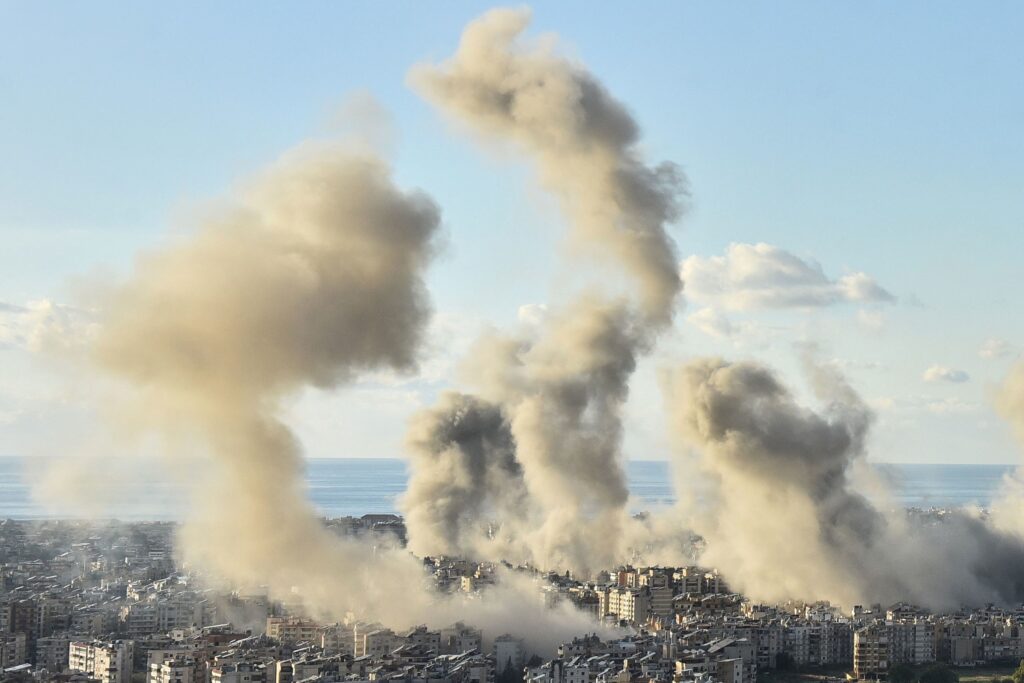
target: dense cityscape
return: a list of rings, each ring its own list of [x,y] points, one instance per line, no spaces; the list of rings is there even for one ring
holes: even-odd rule
[[[617,566],[586,580],[566,575],[505,567],[531,576],[537,601],[552,608],[565,602],[593,616],[594,631],[548,645],[547,652],[532,652],[516,634],[484,632],[468,623],[395,629],[354,615],[340,623],[316,623],[293,606],[273,601],[262,591],[221,591],[203,587],[202,579],[174,565],[174,523],[0,521],[0,667],[4,683],[300,683],[403,681],[410,683],[749,683],[781,671],[811,671],[826,679],[883,679],[900,667],[936,664],[958,667],[1010,666],[1024,655],[1024,605],[1011,610],[988,606],[936,615],[908,604],[855,606],[847,612],[825,603],[756,604],[729,590],[727,580],[712,568]],[[496,565],[441,557],[423,559],[424,579],[442,593],[483,594],[496,582]],[[391,514],[326,520],[340,534],[369,534],[400,541],[405,535],[402,519]]]
[[[260,2],[97,3],[13,0],[0,6],[0,410],[0,683],[1024,683],[1024,323],[1015,294],[1022,289],[1024,4],[882,3],[539,2],[540,7],[471,7],[477,3]],[[880,465],[943,467],[903,481]],[[363,461],[358,468],[306,466],[318,460]],[[631,465],[656,462],[639,481]]]

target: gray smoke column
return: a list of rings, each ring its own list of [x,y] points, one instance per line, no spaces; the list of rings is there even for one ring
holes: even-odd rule
[[[619,453],[622,433],[621,410],[646,330],[623,304],[585,298],[551,318],[534,341],[489,334],[479,341],[462,371],[480,391],[481,398],[463,394],[447,394],[435,408],[421,412],[413,421],[407,441],[411,459],[411,480],[401,502],[407,520],[411,549],[422,554],[448,554],[516,561],[544,567],[586,572],[623,561],[627,552],[628,493]]]
[[[422,446],[422,440],[412,439],[413,477],[402,507],[409,516],[412,545],[424,552],[458,552],[528,562],[541,567],[587,571],[623,561],[630,522],[627,506],[628,492],[621,458],[622,408],[638,358],[650,349],[657,333],[670,324],[681,287],[674,244],[666,229],[679,216],[685,191],[682,174],[674,164],[645,165],[637,148],[640,129],[624,107],[584,68],[555,53],[552,39],[531,45],[520,39],[531,18],[526,9],[495,9],[467,25],[455,55],[440,65],[419,65],[410,72],[410,83],[445,113],[490,140],[510,143],[534,162],[543,185],[557,194],[569,223],[574,253],[596,255],[615,268],[611,275],[627,283],[627,296],[612,300],[590,292],[548,315],[535,334],[519,336],[490,335],[479,341],[462,374],[487,402],[497,407],[513,443],[516,469],[498,464],[509,460],[508,448],[468,451],[463,444]],[[436,453],[458,453],[458,462],[490,461],[469,470],[501,475],[473,479],[478,497],[465,497],[461,482],[445,489],[445,478],[424,463],[443,469],[453,457],[437,458]],[[435,434],[456,416],[442,407],[419,418],[436,424]],[[499,525],[483,539],[478,532],[491,519]],[[504,502],[513,490],[517,504],[511,511]],[[435,532],[442,526],[453,532],[441,538]]]
[[[165,437],[168,451],[207,451],[206,469],[194,475],[199,487],[194,517],[181,532],[184,559],[235,585],[268,585],[276,598],[301,599],[313,615],[343,615],[347,609],[368,609],[387,619],[395,588],[386,581],[363,581],[378,565],[416,591],[423,573],[396,553],[387,561],[371,562],[366,549],[336,538],[323,527],[303,491],[301,448],[279,417],[282,399],[307,386],[331,387],[373,368],[412,369],[430,307],[421,276],[432,256],[439,223],[439,208],[424,194],[396,189],[385,163],[371,155],[332,145],[311,145],[293,150],[206,218],[193,235],[162,250],[140,256],[133,275],[109,294],[104,324],[93,351],[98,366],[133,385],[136,407],[126,418]]]
[[[525,492],[510,425],[500,407],[469,395],[449,392],[443,395],[435,407],[417,414],[410,425],[407,443],[411,455],[409,484],[402,503],[407,510],[406,523],[410,530],[409,547],[416,554],[478,555],[482,552],[472,545],[490,536],[483,520],[514,517],[527,513],[522,504]]]
[[[534,340],[486,338],[479,342],[464,372],[487,399],[502,405],[510,425],[528,499],[522,515],[500,517],[506,542],[498,547],[515,559],[554,569],[570,569],[584,573],[621,562],[625,558],[628,523],[628,490],[621,460],[622,410],[638,353],[646,347],[647,330],[625,302],[608,302],[596,297],[582,297],[565,310],[553,314]]]
[[[672,240],[665,227],[679,216],[683,184],[682,172],[671,162],[648,167],[638,152],[639,127],[622,104],[615,100],[597,80],[582,67],[555,53],[553,38],[528,46],[520,38],[530,22],[529,9],[493,9],[466,26],[454,57],[439,65],[419,65],[410,72],[409,80],[418,91],[445,112],[490,139],[513,142],[526,151],[537,164],[543,183],[559,196],[572,223],[574,246],[599,254],[621,267],[637,282],[645,311],[654,319],[667,323],[682,285]]]
[[[707,541],[701,561],[722,570],[731,586],[755,600],[827,599],[841,605],[906,600],[940,609],[994,602],[1006,604],[1024,599],[1024,542],[1020,536],[1002,531],[967,511],[952,511],[941,524],[925,525],[907,519],[905,513],[881,510],[854,489],[850,474],[864,456],[871,412],[835,370],[808,363],[810,383],[822,407],[816,411],[800,405],[770,369],[753,363],[729,363],[716,358],[694,361],[671,376],[666,382],[676,428],[686,446],[698,452],[701,471],[716,482],[717,494],[704,509],[692,509],[693,529]]]

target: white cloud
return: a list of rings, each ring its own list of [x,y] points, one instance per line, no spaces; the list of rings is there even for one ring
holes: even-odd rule
[[[977,412],[980,408],[979,404],[952,398],[944,398],[927,401],[924,405],[924,409],[930,413],[938,415],[959,414],[965,414]]]
[[[967,401],[949,397],[937,398],[932,396],[916,395],[901,397],[878,397],[868,400],[869,405],[875,410],[880,413],[900,414],[906,416],[926,414],[935,415],[957,415],[976,414],[983,410],[983,405],[977,402]]]
[[[982,359],[993,360],[1009,357],[1017,351],[1010,343],[1003,339],[991,338],[985,341],[979,350],[978,354]]]
[[[876,361],[856,360],[844,358],[831,358],[829,363],[843,372],[847,372],[855,370],[876,370],[884,368],[883,364]]]
[[[94,335],[97,328],[95,317],[91,312],[43,299],[22,305],[0,302],[0,347],[15,348],[36,352],[47,350],[66,350],[83,345]]]
[[[732,322],[713,307],[704,307],[687,317],[687,321],[709,336],[720,338],[729,338],[736,334],[737,330],[735,325]]]
[[[728,247],[724,256],[702,257],[693,255],[682,262],[681,269],[687,295],[691,300],[718,304],[729,310],[744,310],[772,308],[822,307],[845,302],[886,303],[895,301],[895,297],[864,272],[855,272],[831,280],[816,262],[805,260],[781,248],[763,243],[755,244],[733,243]]]
[[[714,307],[710,306],[699,309],[687,317],[687,322],[695,327],[703,333],[713,338],[731,340],[734,346],[739,349],[746,348],[764,348],[769,345],[777,333],[778,329],[765,326],[752,321],[742,320],[737,321],[730,318]]]
[[[926,370],[923,374],[923,379],[928,382],[938,382],[942,381],[954,383],[963,383],[969,381],[970,377],[966,371],[951,368],[939,365],[933,365]]]
[[[519,306],[517,310],[517,319],[522,324],[531,327],[538,327],[543,324],[548,315],[548,307],[544,304],[531,303]]]

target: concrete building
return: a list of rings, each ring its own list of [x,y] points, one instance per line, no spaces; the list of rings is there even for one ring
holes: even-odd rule
[[[356,643],[355,650],[355,657],[361,657],[368,656],[372,658],[377,658],[389,653],[397,647],[404,644],[404,640],[399,637],[391,629],[379,629],[363,634]]]
[[[73,641],[69,645],[69,661],[68,666],[70,670],[85,673],[103,683],[131,683],[134,646],[133,641],[93,641],[89,642]]]
[[[28,662],[27,641],[26,634],[21,632],[13,634],[0,632],[0,673],[5,669],[17,666]]]
[[[266,635],[286,644],[295,644],[301,642],[314,643],[318,641],[318,637],[321,627],[315,622],[297,617],[268,617],[266,623]]]
[[[36,643],[36,667],[52,673],[61,673],[68,668],[69,660],[70,638],[66,636],[49,636],[38,639]]]
[[[636,623],[645,623],[651,614],[651,596],[649,588],[645,586],[633,588],[625,587],[611,587],[598,592],[600,616],[615,615],[620,620]]]
[[[935,629],[934,624],[921,618],[912,618],[901,622],[891,622],[887,624],[889,647],[889,657],[890,665],[903,664],[922,664],[935,661]]]
[[[159,662],[150,662],[147,683],[198,683],[196,674],[197,670],[196,661],[190,657],[184,656],[179,656]]]
[[[525,650],[523,641],[509,634],[505,634],[495,639],[493,651],[497,672],[500,675],[509,667],[516,671],[523,670],[525,663]]]
[[[220,663],[211,669],[211,683],[266,683],[265,668],[262,664],[250,662]]]
[[[650,616],[657,618],[671,618],[674,611],[673,605],[674,591],[672,578],[673,570],[661,568],[650,568],[641,572],[638,577],[640,586],[647,588],[649,593]]]
[[[442,654],[459,654],[473,651],[482,652],[482,631],[469,627],[459,621],[449,627],[442,629],[440,633],[441,639],[440,645]]]
[[[887,675],[889,667],[888,653],[889,649],[888,630],[884,624],[872,624],[856,631],[854,635],[854,674],[860,680],[871,680],[884,679]]]

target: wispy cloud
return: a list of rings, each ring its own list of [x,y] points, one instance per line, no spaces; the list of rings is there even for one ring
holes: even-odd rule
[[[940,365],[933,365],[924,372],[922,378],[928,382],[941,382],[964,383],[970,380],[969,374],[965,370],[955,369]]]
[[[988,360],[995,360],[1009,357],[1017,353],[1016,347],[1003,339],[993,338],[989,338],[981,346],[978,353],[979,357]]]
[[[98,324],[93,312],[43,299],[20,305],[0,301],[0,348],[15,348],[34,352],[73,348],[83,345],[94,334]]]
[[[872,277],[862,272],[849,273],[834,279],[826,275],[819,263],[803,259],[779,247],[763,243],[754,244],[732,243],[724,255],[710,257],[692,256],[682,261],[681,272],[689,299],[703,303],[716,304],[730,310],[741,310],[821,307],[848,302],[863,303],[890,303],[896,300],[895,296],[885,289]]]

